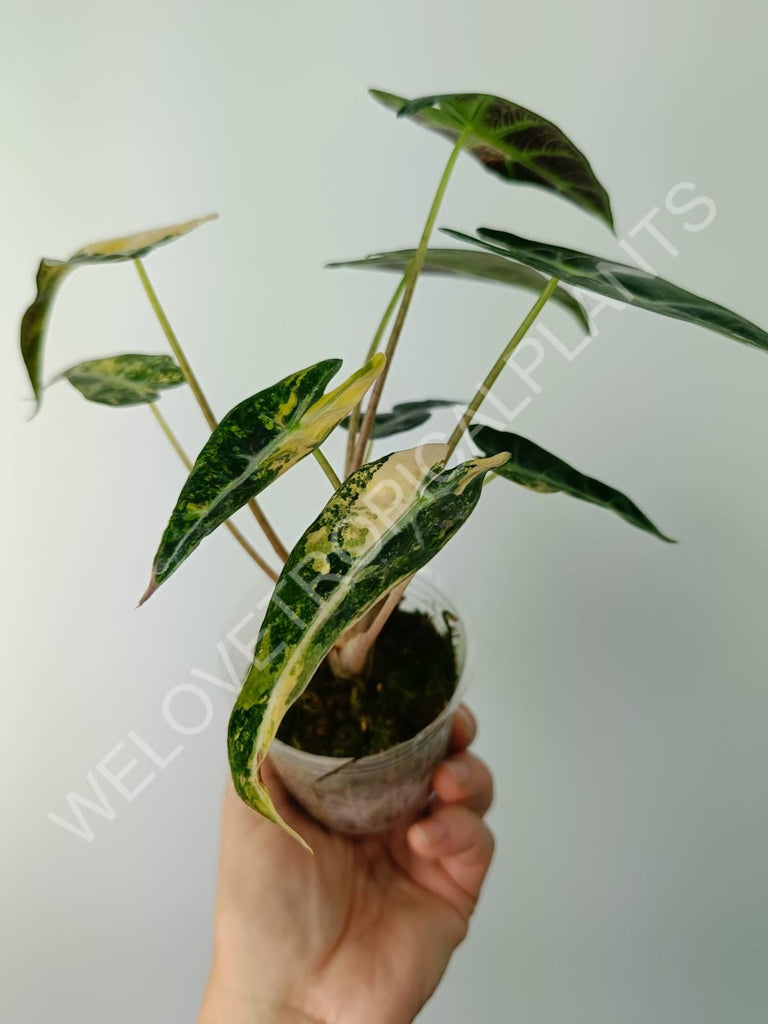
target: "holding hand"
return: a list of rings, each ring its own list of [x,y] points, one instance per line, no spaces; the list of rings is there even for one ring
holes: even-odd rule
[[[492,857],[494,840],[483,818],[492,801],[492,778],[485,764],[467,751],[477,729],[470,710],[462,705],[454,719],[450,755],[437,769],[433,782],[438,801],[429,816],[376,837],[349,838],[330,831],[307,816],[288,795],[267,759],[263,773],[279,812],[315,849],[312,857],[289,836],[254,812],[237,797],[230,782],[224,799],[218,896],[216,907],[213,965],[198,1024],[266,1024],[270,1022],[325,1024],[409,1024],[435,990],[453,952],[463,939]]]

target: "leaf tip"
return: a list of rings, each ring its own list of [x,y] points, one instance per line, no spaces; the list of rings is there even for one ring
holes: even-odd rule
[[[469,484],[478,478],[482,478],[489,472],[495,470],[504,464],[511,458],[511,453],[504,451],[488,457],[484,457],[468,460],[459,468],[464,470],[464,474],[460,480],[456,489],[458,495],[463,494]]]
[[[494,455],[476,460],[476,474],[484,477],[490,472],[496,471],[505,464],[512,458],[511,453],[507,451],[503,451]]]
[[[383,352],[377,352],[372,357],[369,364],[372,372],[375,372],[377,376],[378,376],[386,364],[387,360],[386,354]]]
[[[307,851],[310,855],[314,857],[314,850],[299,833],[292,829],[288,830],[290,835],[297,840],[301,847]]]
[[[368,91],[369,96],[386,107],[394,109],[397,117],[401,116],[410,102],[399,96],[382,90],[370,88]]]
[[[157,579],[156,570],[153,568],[149,584],[140,599],[136,607],[139,608],[147,601],[158,588],[159,585]]]

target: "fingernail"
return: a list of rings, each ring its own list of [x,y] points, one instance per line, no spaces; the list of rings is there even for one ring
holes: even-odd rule
[[[437,818],[428,818],[413,826],[412,830],[419,845],[430,846],[437,844],[447,836],[448,830],[444,822]]]
[[[448,761],[447,766],[454,780],[459,786],[463,786],[469,781],[470,773],[470,767],[464,759],[458,760]]]

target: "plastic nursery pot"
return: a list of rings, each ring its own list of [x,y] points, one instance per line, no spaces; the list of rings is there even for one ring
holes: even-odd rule
[[[354,835],[373,834],[384,831],[400,820],[415,817],[429,801],[431,776],[447,752],[453,716],[468,687],[467,641],[465,627],[454,606],[433,584],[417,576],[407,589],[402,604],[403,609],[427,612],[438,630],[445,632],[444,612],[450,613],[457,670],[457,685],[451,700],[432,722],[411,738],[379,753],[355,760],[305,753],[275,738],[270,750],[270,757],[289,792],[316,820],[337,831]]]

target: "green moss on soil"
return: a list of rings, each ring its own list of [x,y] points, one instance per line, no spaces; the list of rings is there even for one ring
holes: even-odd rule
[[[277,734],[282,741],[307,752],[342,757],[360,757],[380,752],[410,738],[431,722],[451,699],[457,683],[457,668],[451,629],[446,619],[446,633],[438,632],[428,614],[397,609],[386,623],[374,647],[370,677],[362,682],[336,679],[324,661],[307,689],[287,713]]]

